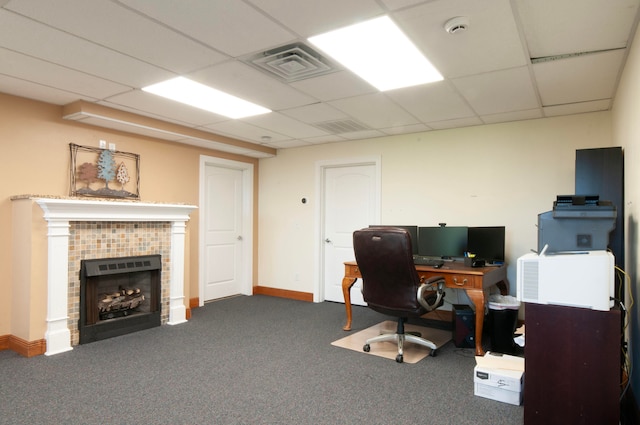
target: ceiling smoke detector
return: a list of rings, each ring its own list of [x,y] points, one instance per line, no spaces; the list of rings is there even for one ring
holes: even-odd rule
[[[444,25],[444,29],[451,34],[461,33],[465,31],[468,27],[469,23],[469,19],[466,17],[454,17],[446,22]]]

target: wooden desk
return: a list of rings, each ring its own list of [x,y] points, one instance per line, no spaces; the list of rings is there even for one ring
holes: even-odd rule
[[[490,287],[495,285],[499,288],[502,295],[509,295],[509,285],[506,275],[506,266],[494,267],[482,267],[478,268],[466,267],[460,262],[451,262],[438,269],[430,266],[420,265],[415,266],[421,281],[434,276],[443,276],[445,280],[445,286],[449,288],[464,289],[469,298],[473,301],[476,313],[475,318],[475,345],[476,355],[485,355],[482,346],[482,338],[485,303],[485,294]],[[351,288],[358,278],[363,278],[355,261],[344,262],[345,268],[345,275],[342,281],[342,287],[345,304],[347,320],[343,330],[347,331],[351,330],[352,316],[352,309],[350,295]]]

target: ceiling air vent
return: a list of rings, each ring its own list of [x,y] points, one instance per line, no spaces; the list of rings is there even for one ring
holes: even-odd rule
[[[327,74],[338,70],[333,64],[320,54],[308,46],[302,43],[294,43],[253,55],[244,59],[244,62],[278,77],[286,82],[291,82]]]
[[[341,134],[346,133],[366,130],[370,130],[370,128],[356,121],[349,119],[345,120],[340,120],[320,122],[313,125],[322,130],[332,134]]]

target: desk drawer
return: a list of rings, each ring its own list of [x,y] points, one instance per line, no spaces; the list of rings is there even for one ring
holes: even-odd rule
[[[446,286],[453,288],[482,288],[482,284],[481,279],[479,279],[475,276],[467,275],[463,275],[449,274],[445,276]]]

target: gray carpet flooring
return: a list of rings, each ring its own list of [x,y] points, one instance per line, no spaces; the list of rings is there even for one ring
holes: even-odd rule
[[[481,424],[494,425],[523,423],[523,407],[506,404],[473,395],[473,368],[475,364],[473,350],[456,348],[451,342],[439,349],[437,357],[428,357],[415,364],[405,364],[332,346],[331,342],[344,336],[344,305],[335,303],[311,303],[265,296],[240,296],[210,303],[194,310],[190,322],[174,326],[164,326],[75,347],[72,351],[52,356],[22,357],[11,351],[0,351],[0,424],[377,424]],[[358,331],[388,318],[363,307],[354,306],[353,331]]]

